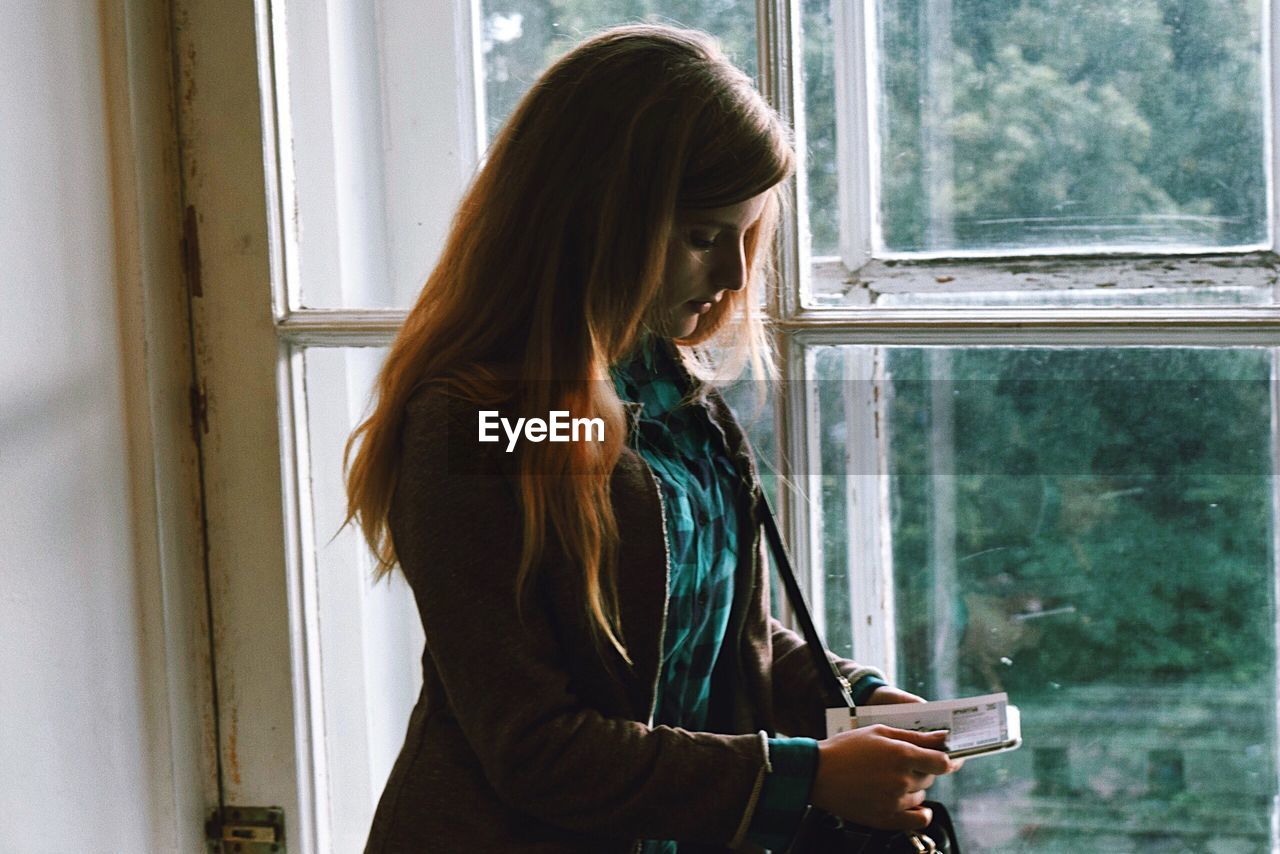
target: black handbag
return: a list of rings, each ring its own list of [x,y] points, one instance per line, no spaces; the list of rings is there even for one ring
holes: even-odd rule
[[[942,854],[960,854],[960,848],[952,820],[946,808],[939,802],[926,800],[923,804],[932,810],[932,821],[925,829],[914,831],[881,830],[849,822],[811,805],[807,809],[786,854],[928,854],[933,851]],[[766,497],[761,489],[758,493],[762,524],[773,554],[776,568],[809,649],[813,656],[828,708],[854,707],[850,684],[826,654],[826,647],[818,635],[800,589]]]
[[[930,807],[933,813],[932,821],[925,829],[914,831],[886,831],[858,825],[811,806],[807,810],[800,827],[785,854],[928,854],[935,851],[944,854],[959,854],[959,847],[951,817],[944,806],[939,802],[925,800],[925,805]]]

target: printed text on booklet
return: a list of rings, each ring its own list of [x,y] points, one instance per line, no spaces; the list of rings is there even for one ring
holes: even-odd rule
[[[983,755],[1016,749],[1021,743],[1019,709],[1008,703],[1007,693],[1000,693],[976,697],[921,703],[906,703],[827,709],[827,737],[856,728],[879,724],[902,729],[925,732],[948,730],[947,746],[949,754],[954,757]]]

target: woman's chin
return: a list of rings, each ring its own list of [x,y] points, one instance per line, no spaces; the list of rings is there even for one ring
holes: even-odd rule
[[[671,339],[683,339],[692,336],[697,329],[704,315],[687,309],[687,305],[683,305],[673,310],[668,311],[654,330],[663,337]]]
[[[697,328],[697,321],[690,322],[673,325],[673,330],[669,337],[676,340],[680,340],[688,338],[693,335]]]

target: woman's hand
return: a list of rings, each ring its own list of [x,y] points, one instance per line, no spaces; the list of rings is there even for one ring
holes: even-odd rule
[[[863,705],[880,705],[904,703],[922,703],[926,702],[924,698],[901,689],[886,685],[877,688]],[[953,766],[952,771],[958,770],[964,765],[964,759],[952,759]]]
[[[904,703],[921,703],[926,702],[923,698],[901,689],[885,685],[876,688],[864,705],[878,705]]]
[[[938,775],[949,773],[959,766],[942,750],[948,732],[921,733],[880,725],[875,725],[841,733],[819,742],[819,761],[810,800],[815,806],[846,819],[881,829],[906,830],[922,829],[932,821],[931,810],[921,806],[927,789]]]

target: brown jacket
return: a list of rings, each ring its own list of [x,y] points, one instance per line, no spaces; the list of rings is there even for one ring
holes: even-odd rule
[[[623,638],[636,666],[632,670],[615,654],[617,678],[607,669],[590,641],[573,570],[552,541],[537,571],[537,607],[527,607],[523,625],[516,615],[513,590],[521,543],[521,523],[507,445],[477,442],[477,409],[431,391],[410,401],[402,462],[390,518],[393,540],[425,626],[424,684],[404,742],[374,816],[366,852],[517,852],[619,854],[635,851],[643,837],[705,843],[705,851],[761,850],[743,840],[767,770],[767,735],[824,736],[825,723],[815,673],[802,639],[771,617],[762,539],[754,520],[757,476],[746,439],[720,395],[711,389],[707,404],[753,497],[744,515],[733,613],[713,678],[710,733],[650,725],[666,619],[668,571],[663,508],[655,476],[639,455],[626,448],[611,477],[611,494],[622,540],[617,567]],[[841,658],[840,669],[853,681],[873,671]]]

